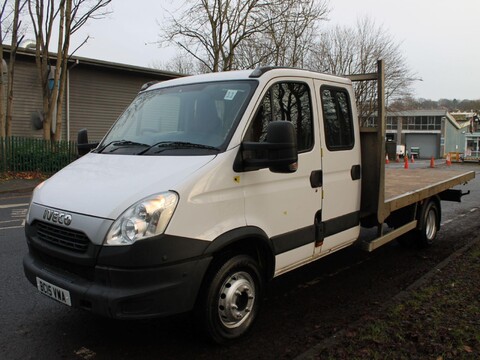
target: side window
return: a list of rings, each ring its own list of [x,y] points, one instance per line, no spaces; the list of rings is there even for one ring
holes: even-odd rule
[[[313,145],[313,125],[309,86],[303,83],[286,82],[284,83],[278,83],[272,86],[265,95],[247,132],[245,139],[246,141],[261,142],[266,141],[266,132],[268,123],[272,121],[281,120],[292,122],[296,130],[298,150],[301,152],[311,149]]]
[[[342,89],[326,87],[322,87],[321,92],[323,114],[326,142],[327,147],[330,151],[341,150],[348,150],[353,148],[354,144],[354,132],[352,114],[350,106],[350,100],[347,91]]]

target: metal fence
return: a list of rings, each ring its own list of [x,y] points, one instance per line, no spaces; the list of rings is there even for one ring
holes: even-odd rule
[[[0,138],[0,172],[38,172],[46,174],[53,174],[73,161],[78,158],[76,145],[75,142],[65,141],[49,141],[45,140],[19,137]]]

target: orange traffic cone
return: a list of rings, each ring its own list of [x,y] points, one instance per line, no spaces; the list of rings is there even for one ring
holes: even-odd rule
[[[409,168],[409,165],[408,156],[404,156],[404,168],[407,169]]]
[[[448,153],[446,159],[446,164],[447,166],[451,166],[452,162],[451,164],[451,157],[450,153]]]
[[[430,168],[434,168],[435,167],[434,158],[432,155],[430,163]]]
[[[412,164],[416,161],[414,161],[414,156],[412,153],[411,158],[411,162]]]
[[[399,155],[397,152],[396,157],[396,162],[399,163],[400,161]]]
[[[386,162],[384,163],[389,164],[389,158],[387,153],[386,156],[385,162],[386,160]]]

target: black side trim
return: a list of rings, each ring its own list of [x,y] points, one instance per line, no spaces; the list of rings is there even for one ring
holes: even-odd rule
[[[276,236],[271,239],[273,244],[275,256],[308,244],[314,242],[319,246],[323,243],[324,238],[349,229],[360,224],[360,212],[355,212],[322,222],[320,220],[322,212],[318,211],[315,217],[315,224],[307,227]]]
[[[322,222],[323,226],[323,232],[324,238],[346,230],[359,225],[360,219],[359,212],[355,212],[344,215]]]
[[[257,227],[249,226],[240,228],[234,229],[225,233],[221,235],[213,241],[210,244],[204,251],[204,255],[210,255],[240,240],[247,239],[257,239],[265,244],[268,248],[272,249],[271,241],[269,243],[268,237],[264,231]]]
[[[316,226],[312,225],[307,227],[289,232],[281,235],[276,236],[271,239],[273,244],[275,256],[280,254],[297,248],[315,241],[315,227]]]

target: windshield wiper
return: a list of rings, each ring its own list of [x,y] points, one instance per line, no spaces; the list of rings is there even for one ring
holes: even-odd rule
[[[144,150],[138,153],[137,155],[141,155],[146,153],[155,147],[162,148],[154,152],[155,154],[170,149],[186,149],[193,148],[220,151],[220,149],[216,147],[208,145],[179,141],[161,141],[150,146]]]
[[[151,146],[149,144],[141,143],[136,142],[128,140],[115,140],[108,143],[95,151],[95,152],[100,153],[104,151],[107,147],[112,146],[140,146],[147,147]],[[115,149],[110,152],[117,150]]]

